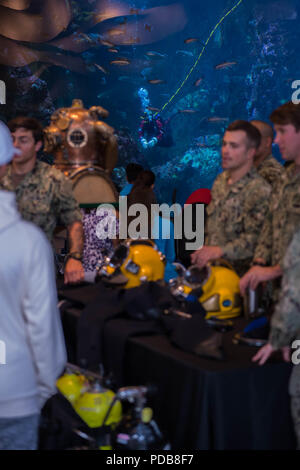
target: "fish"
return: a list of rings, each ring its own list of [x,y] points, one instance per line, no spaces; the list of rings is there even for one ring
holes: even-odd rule
[[[97,97],[99,99],[100,99],[107,95],[108,92],[106,91],[103,92],[98,94]]]
[[[148,80],[148,83],[156,85],[157,84],[162,84],[167,83],[163,80],[159,79],[150,79],[152,80]]]
[[[161,110],[159,108],[153,107],[148,107],[147,109],[153,112],[158,112]]]
[[[139,10],[138,9],[130,8],[130,12],[129,10],[130,15],[138,15],[139,14]]]
[[[112,29],[107,30],[107,34],[110,36],[117,36],[115,35],[119,36],[124,34],[125,32],[124,28],[120,28],[116,27],[114,28],[110,28]]]
[[[191,43],[196,42],[200,39],[197,38],[188,38],[184,40],[184,43],[187,44]]]
[[[117,58],[114,60],[110,61],[110,64],[115,65],[123,66],[125,65],[129,65],[130,63],[129,59],[125,58],[123,58],[119,57],[121,58]]]
[[[178,110],[179,114],[180,113],[190,114],[198,112],[197,110],[191,108],[187,108],[187,109]]]
[[[110,48],[109,47],[108,52],[114,53],[118,53],[120,51],[118,49],[114,48]]]
[[[86,34],[81,32],[79,33],[80,35],[81,36],[89,42],[91,43],[95,42]]]
[[[180,54],[188,56],[194,57],[194,54],[192,52],[183,50],[178,50],[177,49],[176,54]]]
[[[194,86],[198,87],[201,83],[203,81],[203,77],[198,78],[194,83]]]
[[[145,30],[151,32],[153,28],[152,27],[151,25],[145,24]]]
[[[129,36],[127,40],[126,38],[126,44],[124,41],[124,44],[128,45],[139,44],[141,41],[140,37],[136,36],[135,37],[133,36]]]
[[[81,38],[81,34],[80,36],[74,38],[74,42],[78,44],[81,44],[86,42],[86,38],[82,37]],[[90,37],[88,41],[89,43],[90,41]],[[60,47],[60,43],[58,46]]]
[[[92,64],[99,70],[104,73],[106,74],[108,73],[105,68],[96,63]]]
[[[39,87],[36,85],[34,85],[35,83],[46,69],[50,66],[45,64],[43,65],[41,65],[37,71],[30,76],[29,77],[25,77],[21,79],[22,81],[23,82],[29,85],[32,84],[32,86]]]
[[[145,53],[147,54],[145,55],[152,57],[167,57],[167,54],[160,53],[160,52],[153,51],[149,51]]]
[[[220,122],[227,121],[230,119],[228,118],[216,116],[214,116],[212,117],[207,118],[207,121],[210,122]]]
[[[110,47],[114,47],[116,45],[111,42],[106,40],[100,39],[99,41],[102,45]]]
[[[237,64],[237,62],[233,61],[227,61],[229,62],[224,62],[217,65],[215,67],[216,70],[219,70],[227,68],[231,68],[232,66]]]

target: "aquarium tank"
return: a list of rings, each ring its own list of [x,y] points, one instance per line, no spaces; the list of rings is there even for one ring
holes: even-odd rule
[[[119,161],[111,176],[119,189],[125,185],[125,167],[130,162],[136,162],[153,171],[156,176],[155,190],[159,202],[178,202],[182,204],[193,191],[199,188],[210,188],[221,169],[220,146],[224,131],[230,122],[237,119],[259,119],[268,121],[271,111],[297,94],[300,84],[299,58],[300,54],[299,27],[300,0],[216,0],[209,2],[202,0],[2,0],[0,4],[0,93],[0,118],[5,121],[18,115],[30,115],[38,118],[45,126],[49,124],[50,116],[57,108],[70,106],[74,98],[80,98],[86,107],[101,106],[109,111],[107,122],[113,127],[118,138]],[[160,120],[159,135],[151,135],[151,129],[147,129],[147,112],[152,120]],[[280,154],[274,145],[274,154],[280,161]],[[42,158],[51,162],[51,156],[41,155]]]

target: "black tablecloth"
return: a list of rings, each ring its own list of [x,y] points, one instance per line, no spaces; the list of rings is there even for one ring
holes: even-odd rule
[[[243,346],[235,346],[226,341],[229,362],[219,363],[194,357],[171,346],[166,338],[162,336],[133,338],[128,341],[125,364],[127,384],[140,384],[155,383],[159,391],[154,401],[154,408],[160,424],[168,433],[173,446],[178,449],[186,448],[205,449],[294,449],[295,443],[289,407],[289,397],[287,391],[287,386],[291,368],[288,363],[270,363],[261,367],[250,364],[250,357],[254,354],[250,347],[243,350]]]
[[[274,358],[262,367],[252,363],[251,359],[257,348],[236,345],[232,343],[233,332],[224,334],[224,347],[226,359],[224,362],[201,358],[181,350],[173,346],[166,335],[160,334],[129,336],[135,329],[131,319],[117,318],[106,323],[103,338],[103,360],[106,371],[112,371],[118,379],[118,385],[142,385],[153,384],[157,386],[158,394],[150,400],[154,410],[156,420],[170,440],[173,449],[295,449],[295,440],[289,407],[288,382],[291,369],[291,365]],[[68,359],[74,362],[76,345],[75,333],[79,310],[72,308],[64,312],[63,321],[69,351],[74,355]],[[243,327],[245,320],[239,319],[236,323],[235,332]]]

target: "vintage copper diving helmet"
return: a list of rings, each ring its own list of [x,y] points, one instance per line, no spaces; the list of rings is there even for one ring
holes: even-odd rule
[[[109,112],[100,106],[93,106],[89,109],[84,109],[81,99],[74,99],[70,108],[58,108],[52,115],[50,125],[44,129],[44,151],[54,155],[55,167],[63,171],[72,181],[74,194],[81,206],[117,201],[117,192],[109,176],[117,162],[118,154],[117,138],[114,134],[114,129],[99,119],[108,117]]]

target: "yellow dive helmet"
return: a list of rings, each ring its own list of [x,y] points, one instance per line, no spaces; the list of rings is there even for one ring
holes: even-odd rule
[[[144,282],[149,281],[156,281],[164,279],[165,261],[165,257],[162,253],[158,251],[157,247],[153,241],[149,240],[128,240],[117,247],[112,256],[105,259],[105,263],[98,272],[108,283],[122,286],[127,289],[139,286]]]
[[[112,403],[115,397],[115,393],[112,391],[104,388],[97,382],[91,386],[83,395],[81,395],[74,404],[74,409],[83,420],[90,428],[94,428],[102,426],[104,424],[108,426],[112,424],[117,423],[122,419],[122,407],[120,401],[116,400],[114,404]],[[108,415],[107,414],[112,404],[113,405]],[[103,422],[107,415],[105,423]]]
[[[71,369],[67,369],[64,375],[57,379],[56,384],[57,389],[73,404],[86,389],[87,387],[87,381],[84,375],[76,373]]]
[[[186,270],[182,266],[179,275],[179,277],[171,282],[171,290],[174,295],[180,298],[188,300],[192,300],[192,296],[196,297],[207,313],[205,318],[208,319],[212,317],[216,317],[220,319],[227,319],[236,317],[241,314],[242,300],[240,295],[239,284],[240,278],[230,265],[224,260],[218,260],[219,265],[214,266],[210,265],[201,269],[196,266],[192,266]]]

